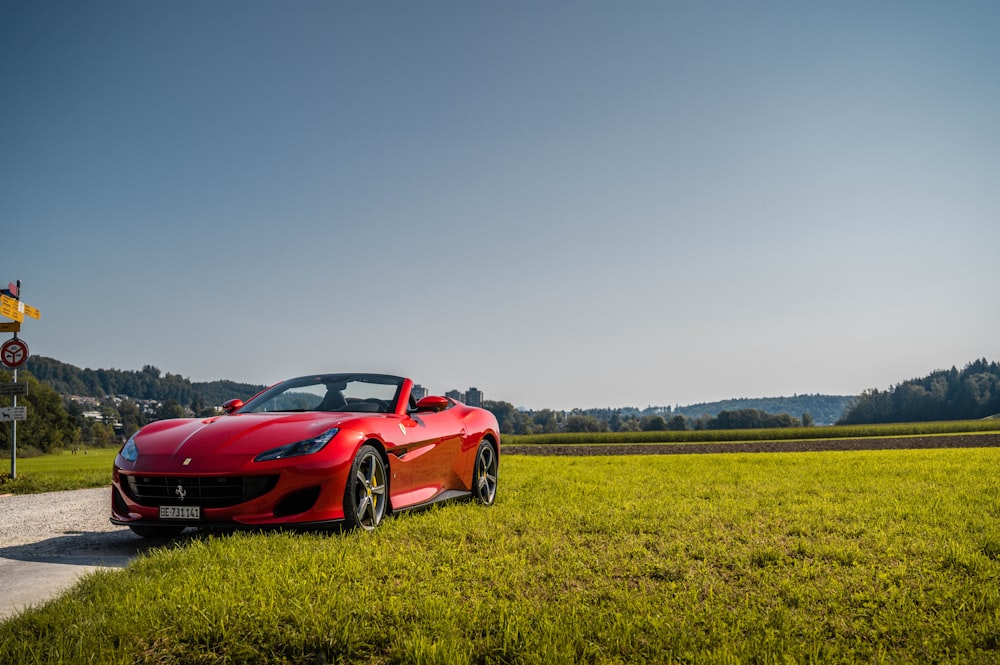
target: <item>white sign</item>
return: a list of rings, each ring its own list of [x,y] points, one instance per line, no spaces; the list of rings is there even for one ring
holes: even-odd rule
[[[27,406],[19,406],[17,407],[6,407],[0,408],[0,422],[17,421],[24,421],[27,417]]]

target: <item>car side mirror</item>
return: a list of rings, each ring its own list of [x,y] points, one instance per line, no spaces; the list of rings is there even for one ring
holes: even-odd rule
[[[430,411],[439,412],[447,408],[451,404],[447,398],[439,396],[426,396],[417,401],[417,411]]]
[[[226,414],[230,414],[236,411],[244,406],[244,402],[240,399],[232,399],[225,402],[222,407]]]

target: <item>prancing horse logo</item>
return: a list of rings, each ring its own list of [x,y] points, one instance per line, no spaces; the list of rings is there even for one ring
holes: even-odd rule
[[[178,484],[175,489],[175,493],[179,498],[180,501],[183,501],[185,499],[187,492],[181,484]]]

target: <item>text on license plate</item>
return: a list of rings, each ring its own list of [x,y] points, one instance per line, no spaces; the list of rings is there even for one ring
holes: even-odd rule
[[[159,506],[159,515],[160,519],[171,519],[194,520],[200,519],[200,506]]]

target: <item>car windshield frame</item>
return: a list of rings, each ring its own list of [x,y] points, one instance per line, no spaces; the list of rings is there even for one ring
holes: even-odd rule
[[[350,412],[395,413],[405,379],[399,376],[380,374],[337,373],[306,375],[282,381],[259,393],[246,402],[236,413],[290,412],[325,411]],[[344,404],[332,406],[323,405],[326,399],[323,394],[332,389],[340,392],[348,390]]]

